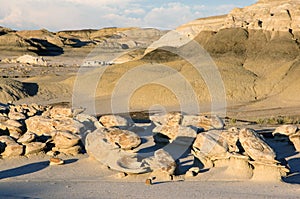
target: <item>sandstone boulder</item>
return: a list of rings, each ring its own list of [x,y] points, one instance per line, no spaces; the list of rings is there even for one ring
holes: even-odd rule
[[[25,155],[36,154],[42,151],[43,151],[46,146],[46,144],[41,142],[30,142],[32,143],[27,143],[23,144],[25,145]]]
[[[189,127],[181,126],[172,126],[164,125],[162,126],[158,126],[153,129],[154,134],[155,133],[154,137],[155,141],[160,142],[171,142],[176,141],[176,143],[186,144],[191,145],[193,141],[196,137],[196,131]],[[159,134],[163,135],[165,137],[159,137]]]
[[[282,125],[278,127],[277,127],[272,134],[274,135],[279,134],[285,135],[288,136],[293,134],[296,133],[297,129],[298,129],[297,125]]]
[[[55,131],[52,135],[53,138],[53,142],[57,148],[62,149],[67,149],[72,147],[78,144],[80,137],[78,135],[74,135],[74,134],[68,131]]]
[[[201,129],[202,128],[207,131],[207,130],[216,129],[223,129],[224,125],[224,123],[222,119],[220,117],[216,116],[207,117],[205,116],[189,115],[185,115],[183,118],[182,126],[193,126]]]
[[[155,114],[150,116],[150,120],[157,126],[163,125],[168,126],[177,126],[181,124],[182,120],[183,117],[181,113],[177,112],[170,112],[172,113],[162,114]]]
[[[121,148],[121,149],[128,150],[133,149],[140,145],[141,143],[141,139],[138,135],[131,131],[118,129],[119,128],[106,128],[108,129],[104,129],[106,139],[107,139],[110,144],[115,145]]]
[[[100,117],[99,121],[103,126],[108,128],[113,127],[115,127],[128,128],[128,127],[133,125],[133,122],[123,117],[116,115],[104,115]]]
[[[79,134],[81,129],[84,128],[84,125],[81,123],[71,118],[69,118],[65,117],[67,118],[53,119],[52,122],[53,126],[56,130],[61,131],[69,131],[73,133],[74,134]]]
[[[276,157],[275,153],[271,147],[266,143],[262,137],[257,134],[254,130],[248,129],[242,129],[239,134],[239,140],[241,144],[241,145],[249,157],[250,157],[255,161],[273,164],[279,162],[274,158]]]
[[[137,154],[127,151],[125,151],[112,145],[107,139],[104,132],[102,127],[102,129],[97,129],[91,133],[88,134],[86,138],[85,145],[88,154],[104,165],[114,170],[122,172],[139,174],[140,173],[146,173],[151,171],[149,166],[145,165],[140,158],[138,158]]]
[[[18,143],[22,143],[23,144],[33,142],[31,141],[35,140],[36,136],[37,135],[29,131],[28,131],[20,137],[17,141]]]
[[[58,106],[55,106],[51,108],[49,112],[50,112],[50,117],[53,118],[60,118],[69,117],[69,118],[73,117],[73,112],[71,108]]]
[[[214,137],[207,133],[201,133],[199,134],[198,134],[194,143],[192,147],[192,154],[202,162],[206,168],[214,167],[213,166],[213,161],[220,159],[229,158],[228,147],[226,144],[225,146],[217,140]]]
[[[31,117],[26,120],[25,121],[27,129],[27,131],[33,132],[34,133],[39,136],[44,135],[50,135],[51,133],[51,132],[55,131],[55,129],[53,125],[53,120],[47,117],[39,116],[34,116],[32,117]]]
[[[295,133],[290,135],[289,138],[290,140],[293,144],[297,152],[300,152],[300,131],[298,131]]]
[[[8,117],[12,120],[22,120],[26,119],[26,115],[24,113],[11,110],[8,115]]]
[[[24,149],[22,145],[20,145],[13,140],[10,136],[0,136],[0,142],[5,144],[5,150],[1,154],[2,157],[10,157],[19,156],[23,154],[23,151]]]
[[[17,63],[30,64],[37,65],[46,66],[48,65],[46,61],[45,61],[43,57],[36,57],[29,55],[24,55],[22,56],[21,56],[16,59]]]

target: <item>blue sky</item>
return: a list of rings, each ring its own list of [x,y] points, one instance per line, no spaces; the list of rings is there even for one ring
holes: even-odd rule
[[[112,0],[0,0],[0,26],[2,26],[20,30],[25,29],[39,29],[44,28],[53,31],[72,29],[77,29],[92,28],[97,29],[105,27],[151,27],[165,29],[173,29],[182,24],[198,18],[216,15],[225,14],[235,7],[242,7],[253,4],[256,0],[203,0]]]

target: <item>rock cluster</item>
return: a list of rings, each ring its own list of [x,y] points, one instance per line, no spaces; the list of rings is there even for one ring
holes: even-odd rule
[[[263,173],[268,173],[268,179],[277,180],[286,175],[288,169],[283,166],[276,159],[276,155],[271,147],[265,142],[264,138],[251,129],[241,129],[236,128],[224,129],[225,125],[222,119],[217,116],[186,115],[176,112],[159,115],[150,115],[152,124],[149,129],[137,128],[135,123],[130,119],[116,115],[103,115],[99,119],[82,113],[81,109],[73,109],[61,106],[42,106],[34,104],[26,105],[1,104],[0,109],[0,154],[3,159],[17,156],[35,154],[43,152],[51,156],[58,154],[75,155],[81,152],[84,145],[88,154],[111,169],[129,174],[149,173],[148,181],[151,185],[153,179],[166,180],[174,180],[174,176],[178,163],[176,162],[186,151],[200,161],[205,169],[226,168],[224,173],[233,176],[237,179],[246,179],[265,180]],[[292,142],[299,144],[299,134],[297,126],[287,125],[276,128],[275,133],[281,133],[289,136]],[[193,167],[185,173],[187,178],[197,175],[201,169],[194,163]],[[51,164],[55,165],[64,163],[59,159],[54,158]],[[141,131],[150,131],[152,135],[143,138]],[[141,152],[146,148],[153,148],[151,152]]]
[[[70,108],[61,107],[57,106],[53,107],[49,106],[42,106],[35,104],[26,105],[2,104],[0,107],[0,155],[5,158],[16,156],[35,154],[42,152],[52,155],[59,153],[63,153],[69,155],[76,155],[82,150],[80,133],[86,131],[87,126],[75,118],[80,116],[79,112]]]
[[[233,175],[237,178],[244,178],[260,180],[267,180],[262,178],[261,174],[265,171],[269,172],[268,180],[279,180],[289,172],[289,170],[283,166],[275,159],[276,157],[275,153],[271,147],[265,142],[264,138],[251,129],[242,129],[232,128],[227,130],[214,130],[198,134],[196,139],[193,145],[193,149],[192,153],[197,157],[206,168],[219,167],[228,167],[225,172],[227,175]]]
[[[111,115],[102,116],[99,120],[103,126],[88,134],[86,144],[87,152],[103,164],[114,170],[127,173],[151,173],[145,184],[151,184],[153,179],[171,180],[177,166],[176,161],[179,157],[174,156],[174,150],[180,150],[180,146],[184,146],[185,150],[189,149],[192,154],[208,169],[219,168],[221,167],[226,168],[225,173],[237,179],[272,180],[280,180],[289,170],[278,161],[277,162],[275,153],[271,147],[265,142],[264,138],[251,129],[239,129],[234,127],[226,130],[222,119],[216,116],[212,116],[208,117],[196,115],[186,115],[176,112],[159,115],[151,115],[150,118],[154,126],[151,131],[154,141],[157,146],[166,146],[158,150],[154,150],[152,155],[147,156],[138,152],[143,149],[140,134],[124,129],[130,122],[131,128],[135,124],[123,117]],[[186,173],[186,177],[196,176],[200,169],[193,167]],[[268,178],[262,178],[262,172],[268,172]]]

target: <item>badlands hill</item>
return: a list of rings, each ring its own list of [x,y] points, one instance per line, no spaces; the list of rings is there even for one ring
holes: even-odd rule
[[[300,65],[300,2],[296,0],[281,1],[277,0],[261,0],[251,6],[233,9],[229,14],[220,16],[198,19],[178,27],[175,31],[167,32],[154,29],[126,28],[109,28],[98,30],[62,31],[54,33],[46,30],[26,31],[16,31],[5,28],[0,28],[0,59],[30,53],[34,55],[45,56],[47,61],[51,62],[70,63],[77,65],[76,70],[68,70],[59,68],[43,67],[43,76],[56,73],[56,77],[32,77],[20,80],[24,83],[35,83],[38,88],[35,96],[22,95],[20,102],[28,101],[60,102],[58,101],[71,102],[76,82],[89,85],[82,91],[78,91],[77,95],[88,96],[87,90],[93,84],[97,85],[93,95],[96,101],[97,112],[111,111],[111,96],[118,89],[118,98],[122,99],[127,95],[132,85],[139,85],[134,92],[130,93],[129,110],[148,110],[158,104],[175,109],[179,107],[178,97],[174,91],[166,86],[155,83],[149,84],[142,84],[141,79],[152,77],[161,82],[169,82],[172,88],[176,88],[178,93],[185,93],[187,86],[176,79],[179,72],[193,89],[199,104],[208,112],[212,100],[211,91],[207,84],[208,80],[196,71],[194,66],[179,54],[185,52],[187,56],[198,56],[190,45],[196,41],[201,47],[205,49],[213,61],[208,64],[215,64],[223,82],[226,99],[228,115],[240,118],[279,115],[300,115],[300,101],[299,97],[300,87],[299,71]],[[80,74],[78,79],[76,72],[84,60],[102,60],[106,58],[117,63],[107,67],[98,67],[91,72]],[[144,71],[127,81],[123,79],[134,69],[138,69],[141,66],[145,66]],[[83,105],[87,103],[86,97],[82,97],[76,105]],[[172,69],[157,69],[157,64],[161,64]],[[93,80],[97,82],[91,82],[94,73],[103,75]],[[184,106],[195,102],[186,100]],[[76,73],[65,76],[66,71]],[[121,88],[119,84],[123,84],[123,91]],[[192,98],[191,94],[185,98]]]

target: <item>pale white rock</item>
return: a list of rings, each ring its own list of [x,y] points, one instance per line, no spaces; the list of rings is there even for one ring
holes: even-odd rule
[[[71,117],[69,118],[73,117],[73,110],[71,108],[65,107],[55,106],[51,108],[49,112],[50,113],[50,117],[52,118],[56,118]]]
[[[255,161],[263,162],[273,164],[271,163],[276,163],[279,161],[275,160],[275,156],[276,157],[275,153],[271,147],[266,143],[262,137],[257,134],[254,130],[249,129],[245,128],[247,129],[242,129],[239,134],[239,140],[241,144],[247,155],[248,155]]]
[[[254,181],[267,182],[281,182],[283,177],[287,176],[287,174],[289,171],[290,170],[285,167],[280,165],[275,164],[271,164],[260,162],[259,162],[253,161],[255,162],[250,162],[254,167],[252,180]]]
[[[199,152],[199,155],[203,155],[213,160],[216,159],[221,158],[228,157],[228,152],[227,154],[228,148],[228,147],[226,144],[224,147],[224,143],[221,143],[211,135],[208,133],[201,133],[199,134],[198,134],[195,141],[193,145],[193,150],[198,154]]]
[[[22,144],[26,143],[30,143],[31,142],[36,138],[36,134],[33,133],[29,131],[28,131],[20,137],[17,141],[18,143],[22,143]]]
[[[5,144],[6,146],[4,152],[1,153],[1,156],[4,157],[8,157],[19,156],[23,154],[23,151],[24,149],[22,145],[20,145],[13,140],[10,136],[0,136],[0,142]]]
[[[25,145],[25,155],[36,154],[42,151],[43,151],[46,146],[46,143],[38,142],[30,142],[32,143],[27,143],[23,144]]]
[[[88,154],[104,165],[114,170],[122,172],[131,173],[146,173],[151,171],[150,166],[145,164],[136,156],[138,155],[129,151],[125,151],[119,148],[117,148],[108,142],[102,127],[102,129],[97,129],[91,133],[88,134],[86,138],[85,145]]]
[[[118,129],[119,128],[106,128],[108,129],[103,129],[103,131],[105,134],[105,136],[109,143],[113,145],[116,145],[122,149],[127,150],[133,149],[140,145],[141,143],[141,138],[135,133],[131,131]]]
[[[183,116],[181,113],[177,112],[169,112],[171,113],[162,114],[158,114],[150,115],[150,120],[157,126],[163,125],[168,126],[177,126],[181,124]]]
[[[293,134],[296,133],[296,132],[298,128],[298,126],[296,125],[282,125],[278,127],[273,131],[272,135],[273,133],[273,135],[280,134],[288,136]]]
[[[18,57],[16,60],[17,63],[29,64],[38,65],[47,66],[47,62],[42,58],[44,57],[36,57],[29,55],[25,55]]]
[[[7,120],[3,123],[5,124],[16,127],[20,128],[24,125],[18,121],[10,119]]]
[[[190,115],[185,115],[183,118],[182,125],[185,126],[193,126],[198,128],[202,128],[207,131],[207,130],[216,129],[223,129],[225,124],[221,118],[217,116],[213,116],[207,117],[208,116]]]
[[[53,142],[57,148],[62,149],[67,149],[72,147],[78,144],[80,137],[79,136],[72,133],[68,131],[56,131],[52,134],[53,140]]]
[[[158,133],[163,135],[167,137],[169,142],[173,142],[176,141],[176,143],[186,144],[191,145],[197,134],[195,130],[189,127],[181,126],[172,126],[165,125],[161,126],[158,126],[153,129],[153,133]],[[159,136],[154,136],[155,139]],[[161,140],[155,140],[158,141],[158,142]],[[163,142],[165,141],[163,140],[162,140]]]
[[[65,155],[70,155],[74,156],[79,154],[81,150],[81,146],[77,145],[73,146],[69,148],[63,148],[53,147],[52,150],[53,152],[57,152],[67,154]]]
[[[53,120],[47,117],[41,116],[34,116],[32,117],[31,117],[26,120],[25,121],[27,129],[27,131],[33,132],[34,133],[39,136],[44,135],[50,135],[51,133],[51,132],[55,131],[55,129],[53,125]]]
[[[11,111],[8,113],[8,117],[12,120],[22,120],[26,119],[26,115],[24,113],[20,112]]]
[[[233,127],[227,130],[223,130],[220,134],[220,138],[224,139],[228,146],[228,151],[231,152],[239,152],[238,144],[239,136],[239,129]]]
[[[65,117],[63,118],[57,119],[53,119],[52,122],[53,127],[57,130],[60,131],[69,131],[73,133],[74,134],[79,134],[81,129],[84,128],[84,125],[76,120],[75,120],[71,118]]]
[[[7,121],[3,123],[0,122],[0,129],[4,131],[8,131],[9,135],[15,138],[16,139],[18,139],[22,134],[22,130],[18,127],[8,124],[9,123],[11,122],[6,123],[8,122]]]
[[[300,153],[300,131],[297,131],[297,132],[289,136],[290,141],[293,143],[294,147],[298,153],[299,151]]]
[[[103,126],[108,128],[113,127],[121,127],[125,128],[133,125],[133,122],[126,118],[122,117],[118,115],[104,115],[100,117],[99,121]]]
[[[155,172],[162,172],[166,173],[170,175],[174,174],[175,168],[176,170],[176,165],[175,161],[169,153],[162,149],[160,149],[154,152],[154,157],[151,157],[144,160],[148,164],[149,164],[152,171]]]

